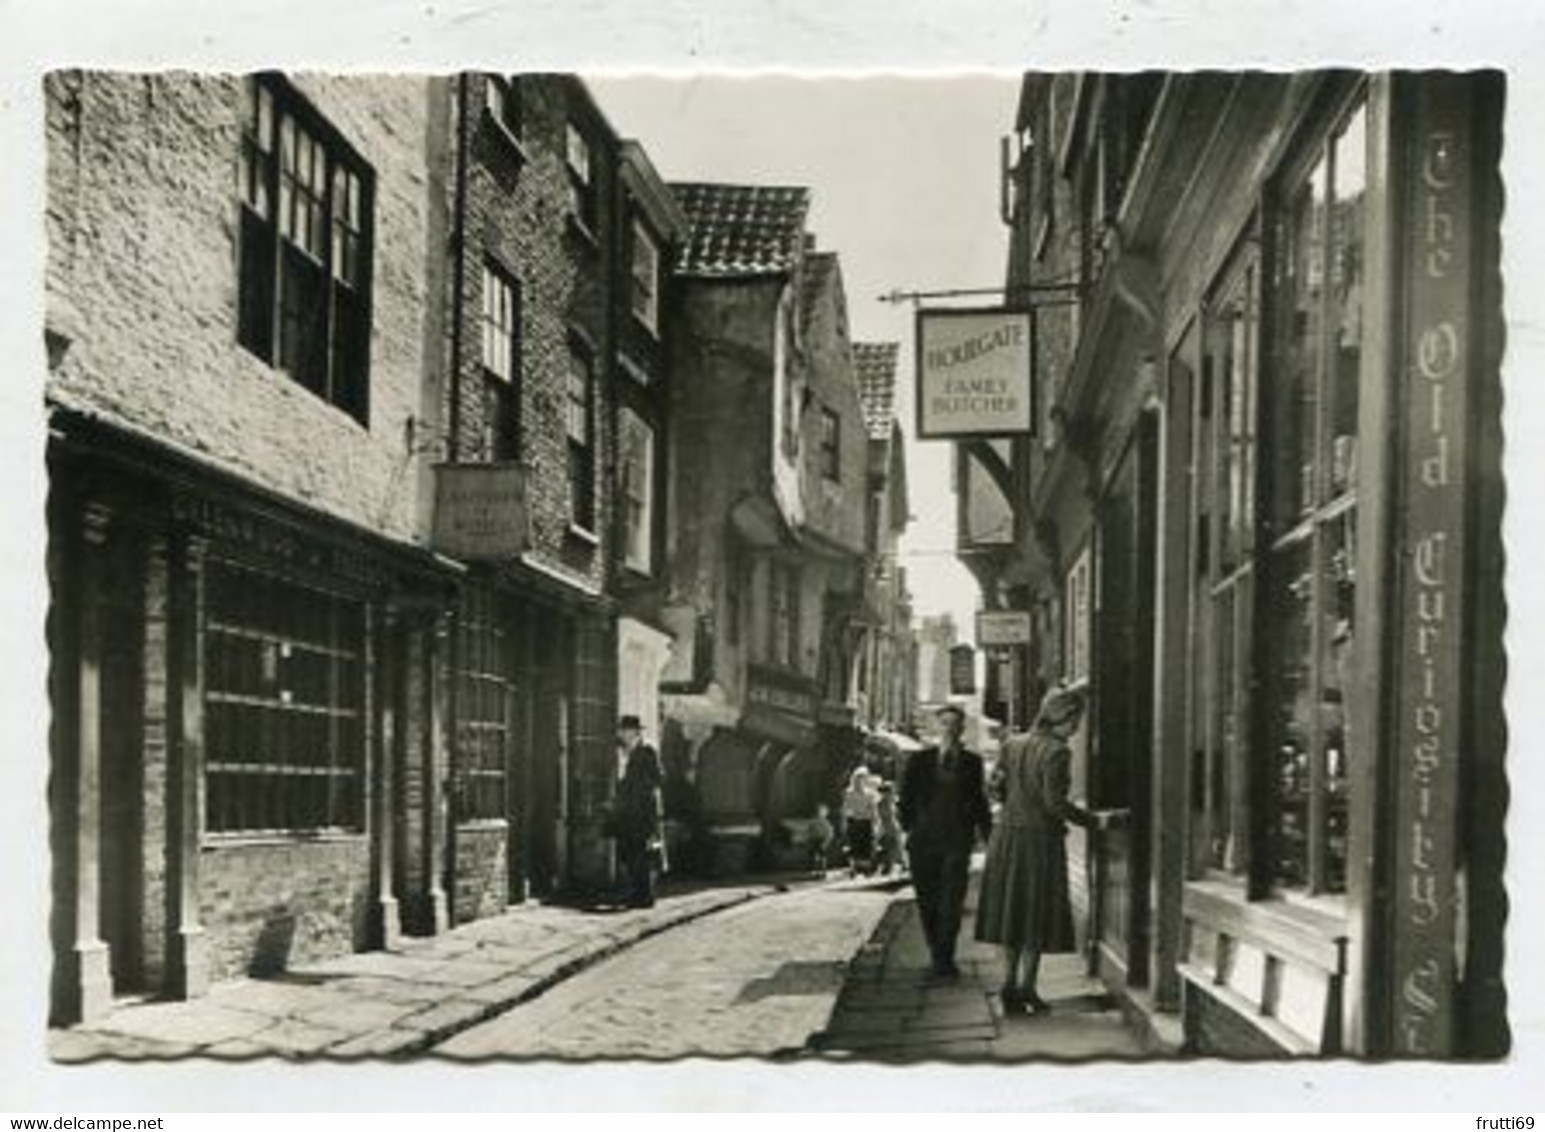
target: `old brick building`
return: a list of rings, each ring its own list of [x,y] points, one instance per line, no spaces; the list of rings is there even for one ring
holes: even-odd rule
[[[619,658],[644,637],[658,669],[667,641],[658,619],[669,347],[664,281],[682,219],[639,145],[618,140],[581,82],[567,75],[400,78],[61,74],[50,76],[47,312],[50,505],[54,1015],[62,1021],[100,1014],[115,992],[197,994],[211,981],[376,944],[502,910],[512,900],[609,884],[612,864],[599,817],[613,790]]]
[[[521,546],[496,545],[471,566],[457,622],[451,756],[458,769],[453,853],[458,919],[486,914],[528,894],[610,883],[610,847],[600,830],[614,775],[614,726],[621,679],[630,688],[629,709],[648,717],[637,690],[653,687],[669,638],[651,623],[651,588],[664,505],[656,506],[664,465],[668,325],[664,284],[681,217],[639,144],[620,141],[582,83],[571,75],[460,76],[447,89],[454,138],[445,186],[453,252],[446,297],[450,381],[440,387],[438,406],[453,476],[477,477],[493,466],[513,466],[523,476],[525,508]]]
[[[421,417],[435,237],[425,204],[432,104],[427,80],[57,74],[47,80],[49,146],[47,310],[50,501],[54,1014],[62,1020],[99,1014],[115,991],[199,992],[209,981],[364,945],[395,933],[401,916],[433,918],[440,877],[420,865],[406,831],[435,828],[443,805],[431,684],[438,641],[433,617],[460,571],[429,553],[414,484],[428,472],[414,438]]]

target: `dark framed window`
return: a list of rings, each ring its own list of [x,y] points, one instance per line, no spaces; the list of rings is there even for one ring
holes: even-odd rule
[[[248,81],[241,148],[240,254],[238,342],[368,428],[370,307],[373,236],[373,172],[320,114],[279,75],[266,73]]]
[[[840,445],[841,435],[841,418],[837,412],[827,407],[821,409],[819,454],[822,473],[827,479],[836,481],[841,479]]]
[[[206,829],[213,834],[261,834],[357,831],[364,829],[363,789],[365,760],[364,697],[365,614],[362,604],[225,560],[211,559],[207,570],[205,642]]]
[[[592,235],[598,231],[598,213],[599,193],[596,180],[591,143],[575,123],[571,121],[566,125],[565,142],[566,164],[570,187],[572,215],[585,231]]]
[[[522,307],[519,283],[496,263],[485,262],[482,275],[482,365],[485,402],[484,421],[484,450],[493,460],[514,460],[520,452],[521,345],[520,327]]]
[[[1269,363],[1272,395],[1269,446],[1271,543],[1267,563],[1267,631],[1275,641],[1265,683],[1272,806],[1265,880],[1274,887],[1320,893],[1343,893],[1346,873],[1350,663],[1354,628],[1356,498],[1359,390],[1362,379],[1368,136],[1365,108],[1360,98],[1281,188],[1272,227],[1276,257]]]
[[[510,137],[519,141],[524,137],[523,109],[519,76],[505,76],[490,74],[485,76],[484,92],[485,110],[489,118],[506,132]]]
[[[509,810],[506,797],[507,771],[512,751],[515,674],[515,640],[513,619],[495,591],[482,587],[469,587],[462,592],[457,625],[457,819],[465,822],[505,819]]]
[[[631,230],[630,306],[634,317],[653,333],[658,333],[660,286],[661,279],[659,246],[645,224],[635,218]]]
[[[620,491],[622,557],[626,566],[642,574],[651,574],[653,565],[654,432],[649,423],[629,408],[623,408],[619,415],[619,461],[621,474]]]
[[[567,469],[570,505],[569,510],[570,521],[577,527],[588,532],[595,531],[594,388],[594,363],[589,351],[577,345],[571,345],[566,386]]]
[[[1195,525],[1193,608],[1198,624],[1194,673],[1202,688],[1193,722],[1200,780],[1193,787],[1202,800],[1201,866],[1241,874],[1249,864],[1246,794],[1251,744],[1250,664],[1257,578],[1255,499],[1262,285],[1258,241],[1251,239],[1226,271],[1207,306],[1203,322],[1201,381],[1194,400],[1192,429],[1194,465],[1200,472],[1193,486]]]

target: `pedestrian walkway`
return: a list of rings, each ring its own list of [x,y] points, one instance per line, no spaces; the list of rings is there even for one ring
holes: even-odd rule
[[[814,1045],[824,1056],[894,1061],[935,1060],[1013,1061],[1035,1059],[1139,1058],[1155,1055],[1132,1030],[1102,984],[1087,975],[1081,954],[1044,956],[1038,990],[1053,1008],[1049,1014],[1004,1016],[996,994],[1004,976],[998,948],[973,940],[973,915],[980,874],[973,874],[957,956],[961,977],[944,981],[931,974],[928,952],[910,890],[894,902],[855,961],[827,1028]]]
[[[426,938],[406,938],[394,947],[298,966],[274,977],[222,983],[205,996],[187,1001],[122,1003],[100,1022],[50,1032],[49,1051],[57,1061],[78,1062],[101,1057],[152,1060],[197,1056],[245,1058],[275,1055],[290,1058],[408,1057],[425,1051],[445,1038],[545,992],[559,981],[649,936],[787,887],[765,883],[706,889],[662,898],[653,908],[599,911],[533,903]]]

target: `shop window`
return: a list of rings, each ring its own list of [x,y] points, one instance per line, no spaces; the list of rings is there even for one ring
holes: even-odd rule
[[[658,331],[660,276],[660,255],[658,245],[644,224],[635,218],[632,227],[632,238],[630,302],[633,316],[654,334]]]
[[[514,683],[514,625],[494,591],[471,587],[464,592],[458,613],[457,693],[456,704],[458,742],[456,751],[457,819],[462,821],[501,820],[507,816],[506,775],[512,752],[512,710]]]
[[[652,571],[653,517],[654,434],[648,423],[630,409],[622,408],[620,415],[620,443],[622,530],[622,546],[624,565],[646,575]]]
[[[570,522],[576,527],[589,533],[595,530],[594,446],[593,432],[594,406],[594,379],[593,362],[588,352],[577,346],[570,346],[566,399],[567,465]]]
[[[1193,432],[1197,466],[1203,473],[1196,487],[1197,535],[1195,605],[1201,628],[1197,635],[1197,670],[1203,682],[1196,741],[1201,757],[1199,792],[1203,798],[1205,866],[1238,873],[1246,867],[1247,818],[1243,811],[1244,762],[1250,749],[1248,687],[1255,574],[1255,507],[1260,304],[1259,257],[1251,243],[1225,276],[1206,318],[1201,388],[1197,394]]]
[[[373,174],[314,109],[279,75],[263,74],[248,83],[241,148],[241,176],[238,340],[242,346],[366,426],[369,419],[368,374],[373,198]]]
[[[207,571],[205,642],[206,827],[211,834],[288,834],[364,829],[364,612],[361,604],[228,562],[211,559]]]
[[[841,476],[840,461],[840,443],[841,419],[838,413],[829,408],[823,407],[821,411],[819,455],[822,474],[827,480],[840,481]]]
[[[482,275],[482,363],[484,398],[484,452],[493,460],[514,460],[519,456],[519,419],[521,380],[520,340],[519,329],[521,310],[519,283],[499,266],[485,262]]]
[[[1357,416],[1361,361],[1366,128],[1363,109],[1357,108],[1289,174],[1265,231],[1276,269],[1264,279],[1254,231],[1208,303],[1200,383],[1194,398],[1193,467],[1200,470],[1193,496],[1194,712],[1191,719],[1193,813],[1203,824],[1192,867],[1250,875],[1252,889],[1333,894],[1345,889],[1348,761],[1354,733],[1347,682],[1354,628]],[[1271,647],[1256,647],[1256,622]]]
[[[1271,436],[1273,542],[1268,560],[1269,620],[1266,628],[1274,643],[1266,685],[1272,798],[1267,879],[1275,886],[1338,893],[1345,888],[1349,722],[1346,689],[1353,631],[1358,388],[1361,380],[1367,137],[1365,111],[1359,106],[1311,156],[1310,167],[1286,184],[1275,232],[1278,259],[1271,358],[1276,395]]]

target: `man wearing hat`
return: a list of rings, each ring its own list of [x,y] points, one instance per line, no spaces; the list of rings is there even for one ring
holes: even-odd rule
[[[618,744],[626,761],[618,788],[612,829],[617,842],[618,857],[626,878],[626,902],[633,907],[648,907],[654,904],[654,862],[651,844],[660,842],[662,813],[661,805],[662,767],[658,752],[643,739],[641,722],[636,715],[623,715],[618,721]]]
[[[959,975],[954,956],[968,880],[970,857],[977,835],[985,840],[991,832],[991,815],[985,791],[983,759],[963,746],[964,710],[949,703],[939,710],[940,743],[911,755],[902,778],[898,818],[907,835],[907,850],[922,926],[931,953],[933,973],[949,979]]]

